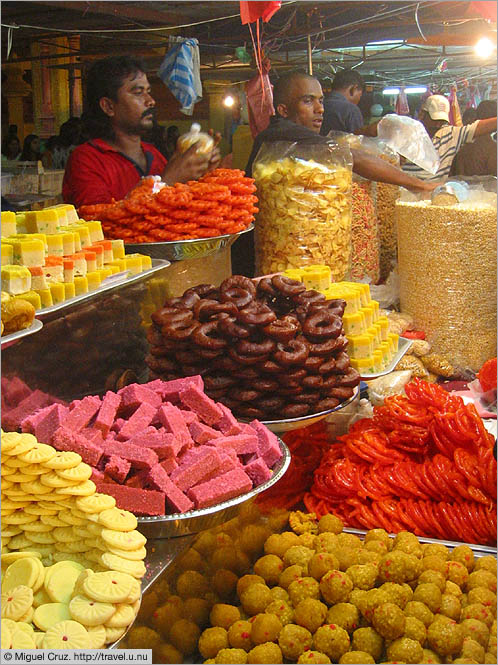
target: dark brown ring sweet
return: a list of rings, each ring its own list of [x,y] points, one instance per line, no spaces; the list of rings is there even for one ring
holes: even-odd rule
[[[175,353],[175,357],[182,365],[186,363],[188,365],[194,363],[192,362],[197,362],[197,354],[194,354],[190,347],[187,349],[180,349]]]
[[[267,277],[262,277],[257,283],[257,294],[262,293],[266,296],[275,297],[278,295],[278,292],[273,285],[271,278]]]
[[[162,340],[161,344],[165,350],[167,350],[170,354],[190,348],[190,343],[188,339],[183,340],[175,339],[169,339],[162,335]]]
[[[314,303],[321,302],[325,302],[327,298],[323,294],[315,290],[310,289],[298,294],[292,298],[296,305],[303,305],[308,306]]]
[[[166,357],[170,355],[170,351],[165,348],[164,346],[160,345],[150,345],[149,347],[149,351],[153,356],[158,357]]]
[[[193,319],[192,311],[185,308],[169,306],[165,306],[151,314],[152,321],[159,326],[167,324],[172,321],[177,321],[181,320],[190,321]]]
[[[306,287],[303,283],[296,280],[290,278],[284,275],[279,275],[272,276],[271,281],[274,288],[279,292],[286,296],[292,297],[302,293],[306,291]]]
[[[242,379],[251,381],[251,386],[253,380],[258,379],[260,375],[257,369],[253,367],[249,366],[243,368],[237,367],[233,372],[233,376],[238,379]]]
[[[291,383],[290,384],[280,388],[278,392],[279,395],[292,396],[303,393],[303,387],[300,385]]]
[[[281,319],[272,322],[263,328],[263,332],[271,338],[283,343],[286,343],[295,337],[299,329],[297,322],[292,323],[291,321]]]
[[[263,378],[259,378],[251,381],[251,387],[258,391],[263,392],[268,392],[278,390],[279,386],[278,382],[271,379]]]
[[[285,419],[296,418],[304,416],[309,414],[310,408],[308,404],[291,403],[286,405],[280,409],[281,416]]]
[[[276,363],[272,360],[267,360],[261,364],[259,368],[263,373],[273,375],[279,375],[286,370],[282,366]]]
[[[198,357],[203,360],[213,360],[221,356],[224,352],[224,348],[214,349],[204,348],[199,346],[195,349]]]
[[[150,345],[157,345],[162,344],[163,339],[159,329],[156,326],[157,324],[150,325],[146,333],[146,338]]]
[[[265,362],[268,358],[267,354],[259,356],[246,356],[237,352],[235,348],[229,347],[228,351],[228,355],[235,361],[240,365],[249,366]]]
[[[350,360],[348,355],[345,351],[340,351],[335,357],[335,366],[333,372],[337,374],[343,374],[349,369],[350,365]]]
[[[227,355],[223,354],[218,357],[213,361],[212,366],[214,369],[218,369],[224,372],[233,372],[239,368],[239,364]]]
[[[247,307],[239,311],[237,317],[239,320],[246,324],[251,325],[265,326],[271,323],[277,319],[275,312],[266,305],[262,303],[257,303],[255,301]]]
[[[250,337],[250,331],[244,326],[238,323],[235,317],[233,317],[227,314],[225,315],[221,314],[218,319],[218,323],[219,331],[224,335],[230,338],[243,339]]]
[[[342,333],[342,319],[339,317],[331,314],[325,310],[319,310],[312,314],[308,315],[302,325],[303,332],[311,341],[322,341],[331,337],[336,338]]]
[[[163,307],[174,307],[178,305],[183,305],[182,297],[173,297],[166,299],[163,304]]]
[[[196,322],[193,323],[181,321],[172,321],[167,325],[162,326],[162,332],[164,336],[171,339],[180,340],[185,340],[189,338],[197,328],[199,324]]]
[[[177,368],[176,363],[167,358],[154,356],[152,355],[147,355],[145,359],[146,364],[153,370],[160,373],[167,372],[176,372]]]
[[[293,365],[303,365],[309,354],[309,346],[306,342],[299,339],[291,339],[287,344],[277,343],[277,349],[273,355],[274,360],[279,364],[285,367]]]
[[[311,304],[309,308],[309,312],[310,314],[320,310],[325,310],[342,317],[346,307],[346,301],[342,299],[334,299],[330,300],[326,300],[325,302],[316,302]]]
[[[245,402],[251,402],[260,398],[263,395],[260,392],[249,388],[248,389],[242,388],[235,388],[231,390],[231,394],[236,401]]]
[[[302,367],[296,369],[286,368],[280,376],[276,376],[278,381],[285,386],[291,383],[299,384],[306,375],[306,370]]]
[[[259,408],[253,405],[249,404],[240,404],[233,409],[235,414],[246,419],[250,419],[251,420],[256,419],[260,419],[264,418],[264,412]]]
[[[255,407],[262,409],[265,413],[270,413],[276,411],[282,407],[285,403],[284,399],[276,395],[270,396],[265,395],[255,402]]]
[[[206,388],[211,391],[216,390],[225,390],[234,386],[238,382],[233,378],[226,375],[209,375],[209,374],[204,377],[204,383]]]
[[[335,366],[335,358],[332,357],[322,363],[323,364],[319,367],[318,371],[320,375],[327,375],[334,372]]]
[[[307,372],[314,374],[319,373],[319,368],[323,363],[324,361],[322,357],[313,355],[309,355],[304,364],[303,369]],[[311,348],[311,352],[315,351],[314,350],[314,346],[312,344]]]
[[[183,297],[193,293],[197,295],[201,298],[203,298],[214,295],[219,293],[218,289],[214,285],[205,283],[203,284],[197,285],[188,289],[184,292]]]
[[[340,375],[336,378],[338,378],[337,385],[340,387],[350,387],[352,388],[358,385],[360,381],[360,376],[356,369],[350,367],[344,375]]]
[[[192,341],[199,346],[208,349],[221,349],[227,347],[227,340],[219,336],[218,329],[218,321],[208,321],[210,322],[203,323],[197,326],[196,330],[193,331],[192,336]]]
[[[313,411],[313,406],[320,398],[320,393],[316,391],[303,391],[301,394],[292,396],[292,403],[305,403],[309,405]]]
[[[324,411],[330,410],[336,408],[340,402],[338,398],[332,397],[328,397],[319,401],[315,404],[316,412],[317,413]]]
[[[222,295],[224,294],[233,287],[240,287],[248,291],[252,294],[253,298],[256,296],[256,286],[254,282],[249,278],[245,276],[241,275],[232,275],[223,281],[220,286],[220,291]]]
[[[311,349],[313,353],[317,356],[321,356],[322,359],[334,354],[336,352],[342,347],[343,340],[342,336],[335,338],[331,338],[322,342],[317,342],[311,343]]]
[[[247,289],[242,287],[234,286],[230,288],[225,290],[221,295],[221,300],[224,302],[229,302],[233,304],[237,308],[241,309],[247,306],[254,301],[254,295]]]
[[[195,317],[201,322],[209,321],[213,317],[223,313],[224,314],[235,316],[238,311],[236,305],[232,302],[219,302],[215,300],[207,299],[202,299],[195,303],[193,310]]]
[[[323,378],[322,385],[322,392],[325,394],[329,394],[332,389],[338,387],[338,375],[332,374]]]
[[[274,350],[276,345],[274,341],[270,339],[265,339],[259,343],[244,339],[237,342],[236,347],[237,352],[245,356],[258,356],[271,354]]]
[[[319,375],[307,375],[302,380],[302,384],[304,388],[314,390],[320,390],[323,385],[323,378]]]
[[[342,401],[348,399],[353,396],[355,390],[351,387],[340,386],[340,387],[333,388],[330,392],[330,396],[338,399]]]
[[[180,300],[181,300],[181,305],[191,310],[195,304],[200,300],[199,294],[194,291],[187,290],[183,295]]]
[[[199,375],[203,376],[210,372],[210,368],[203,364],[182,364],[182,376],[192,376]]]

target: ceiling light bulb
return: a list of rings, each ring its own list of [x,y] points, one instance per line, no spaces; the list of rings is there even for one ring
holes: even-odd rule
[[[235,101],[233,96],[232,95],[228,95],[223,99],[223,103],[225,107],[230,108],[233,106]]]
[[[474,50],[477,56],[484,59],[491,56],[496,47],[490,39],[485,36],[478,41],[474,47]]]

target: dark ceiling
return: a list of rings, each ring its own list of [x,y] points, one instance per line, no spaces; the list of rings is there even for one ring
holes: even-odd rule
[[[354,66],[367,80],[395,83],[412,80],[420,83],[496,74],[496,53],[489,60],[477,60],[471,46],[485,33],[496,42],[496,16],[486,19],[475,7],[484,4],[496,6],[496,2],[478,3],[461,1],[389,2],[375,1],[319,2],[307,1],[283,1],[279,11],[262,28],[261,41],[264,52],[270,59],[273,69],[308,66],[309,52],[311,48],[314,73],[319,76],[332,75],[337,68]],[[9,31],[13,42],[8,61],[30,62],[31,44],[36,41],[51,44],[60,36],[80,35],[80,46],[74,50],[60,49],[60,55],[51,56],[51,67],[66,66],[61,59],[70,54],[75,56],[72,67],[84,69],[91,60],[108,55],[132,52],[145,58],[150,71],[155,71],[168,47],[170,34],[197,38],[200,45],[202,78],[222,78],[234,81],[249,79],[254,73],[254,61],[244,64],[235,56],[234,48],[245,45],[249,53],[253,52],[250,29],[241,24],[239,2],[225,1],[181,2],[131,2],[91,1],[77,2],[52,0],[37,2],[2,2],[2,61],[6,63]],[[403,40],[404,44],[376,47],[366,46],[370,41]],[[407,41],[417,42],[407,47]]]

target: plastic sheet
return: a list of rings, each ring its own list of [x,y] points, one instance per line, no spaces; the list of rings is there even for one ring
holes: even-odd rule
[[[497,334],[496,309],[497,286],[496,281],[496,194],[484,192],[481,187],[474,196],[471,188],[467,201],[451,206],[434,206],[428,201],[396,203],[398,231],[398,260],[401,310],[409,313],[414,317],[415,327],[424,330],[435,352],[445,356],[455,367],[477,371],[487,359],[496,355]]]
[[[349,149],[330,144],[301,145],[288,142],[277,142],[261,148],[254,166],[253,173],[258,189],[260,212],[257,219],[255,241],[257,274],[268,274],[312,264],[322,264],[331,266],[333,281],[343,281],[348,274],[351,254],[351,199],[352,163]]]
[[[440,159],[429,135],[421,122],[408,116],[399,116],[395,114],[389,114],[383,117],[378,125],[378,137],[388,145],[391,149],[425,170],[433,174],[437,173],[440,163]]]

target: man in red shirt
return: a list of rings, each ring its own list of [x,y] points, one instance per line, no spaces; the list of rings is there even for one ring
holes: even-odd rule
[[[155,101],[150,94],[150,86],[141,60],[126,56],[119,56],[97,61],[88,72],[87,85],[87,124],[91,139],[73,150],[66,167],[63,183],[63,200],[76,206],[105,203],[124,198],[138,183],[143,176],[160,175],[163,181],[169,184],[197,179],[220,162],[219,148],[214,148],[211,155],[197,153],[195,145],[182,154],[177,154],[168,162],[153,145],[142,141],[141,137],[153,127]]]

